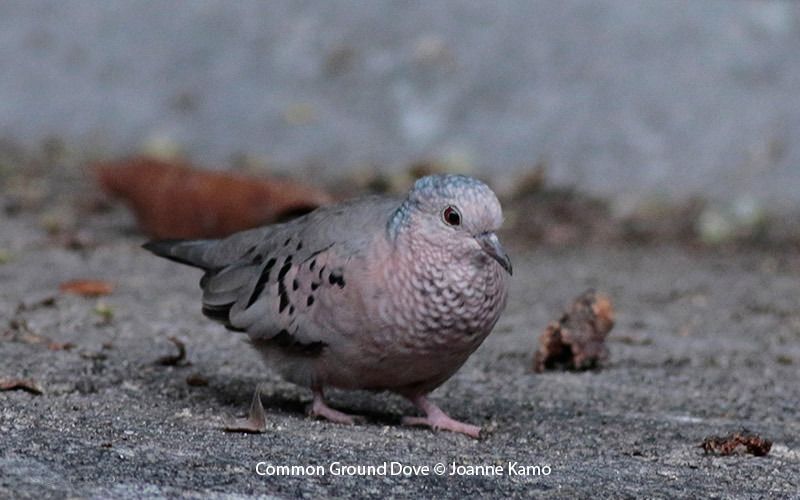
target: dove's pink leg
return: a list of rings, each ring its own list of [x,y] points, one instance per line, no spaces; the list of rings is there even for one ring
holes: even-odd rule
[[[323,389],[313,389],[313,402],[309,406],[307,411],[309,415],[322,418],[337,423],[351,425],[361,418],[356,415],[351,415],[341,412],[330,407],[325,403]]]
[[[446,430],[465,434],[476,439],[479,437],[480,427],[457,421],[451,418],[440,409],[437,405],[430,401],[424,395],[420,395],[409,398],[417,408],[426,414],[426,417],[403,417],[403,424],[408,425],[415,425],[428,426],[437,430]]]

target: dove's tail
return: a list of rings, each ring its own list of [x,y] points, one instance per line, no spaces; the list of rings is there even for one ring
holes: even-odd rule
[[[213,264],[207,259],[207,250],[216,243],[217,240],[156,240],[145,243],[143,247],[154,254],[177,262],[206,270],[213,268]]]

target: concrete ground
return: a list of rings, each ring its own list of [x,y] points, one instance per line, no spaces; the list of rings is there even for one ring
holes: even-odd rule
[[[435,400],[454,417],[484,426],[482,440],[398,425],[401,416],[413,410],[403,399],[385,394],[331,392],[333,406],[368,416],[366,424],[349,427],[312,420],[303,415],[311,394],[276,378],[238,336],[201,317],[197,271],[156,258],[139,248],[143,238],[132,233],[130,218],[119,210],[88,217],[80,223],[92,233],[96,246],[75,250],[47,238],[40,214],[24,212],[3,217],[0,234],[5,263],[0,266],[0,377],[33,378],[43,389],[41,396],[22,391],[0,391],[0,498],[92,497],[101,498],[180,497],[191,498],[316,497],[419,497],[526,496],[564,498],[595,497],[796,497],[800,491],[800,424],[798,420],[800,345],[800,257],[791,253],[745,251],[725,253],[666,246],[598,246],[546,249],[505,236],[516,268],[508,308],[492,335],[450,381],[434,393]],[[577,373],[553,372],[535,375],[529,370],[538,335],[572,298],[591,286],[609,293],[617,307],[617,325],[609,337],[610,361],[600,370]],[[706,456],[698,446],[705,437],[747,428],[775,442],[768,456]],[[223,433],[225,417],[245,414],[256,385],[261,384],[268,430],[262,434]],[[112,294],[98,299],[58,293],[59,283],[76,278],[104,279],[116,285]],[[375,466],[386,462],[432,468],[407,475],[335,475],[337,464]],[[437,475],[433,468],[438,463],[468,466],[503,466],[503,475]],[[261,476],[255,469],[267,471],[273,466],[321,466],[324,474]],[[156,360],[177,351],[167,337],[183,339],[187,347],[186,366],[162,366]],[[509,475],[509,462],[531,467],[532,476]],[[49,349],[42,336],[54,342],[75,344],[71,349]],[[188,385],[189,376],[208,380],[205,386]]]

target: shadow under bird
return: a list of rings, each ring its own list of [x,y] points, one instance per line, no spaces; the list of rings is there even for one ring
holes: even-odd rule
[[[511,263],[495,233],[503,221],[499,200],[487,185],[471,177],[456,175],[434,175],[419,179],[405,198],[370,196],[321,208],[292,221],[241,232],[220,240],[153,241],[143,246],[157,255],[205,270],[201,281],[203,314],[234,331],[246,333],[252,346],[262,355],[268,365],[291,382],[311,388],[314,396],[308,413],[339,423],[354,424],[354,417],[329,407],[324,400],[324,388],[387,390],[408,398],[425,416],[403,418],[404,423],[463,433],[477,438],[481,428],[452,419],[428,398],[429,393],[449,379],[488,336],[505,306]]]

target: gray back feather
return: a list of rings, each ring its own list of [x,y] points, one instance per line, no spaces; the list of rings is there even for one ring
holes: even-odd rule
[[[206,273],[201,281],[204,314],[236,331],[246,331],[255,342],[279,338],[284,343],[303,345],[325,341],[329,332],[314,319],[328,313],[315,310],[338,301],[330,295],[343,294],[350,275],[347,264],[366,258],[375,238],[386,238],[386,225],[392,212],[399,206],[401,200],[379,197],[367,197],[342,204],[322,208],[288,223],[264,227],[235,234],[225,239],[183,242],[172,245],[167,257],[205,269]]]

